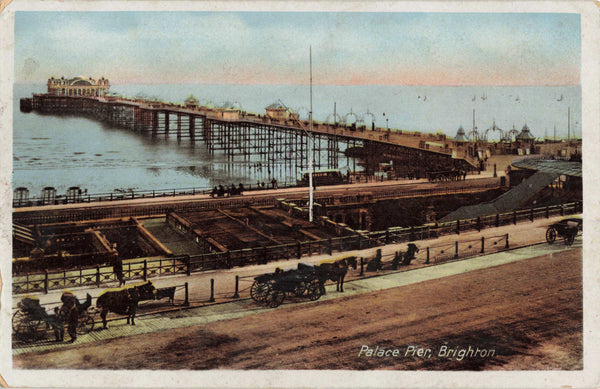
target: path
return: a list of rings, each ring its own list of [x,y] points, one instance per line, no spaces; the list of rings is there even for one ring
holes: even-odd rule
[[[544,255],[554,255],[572,249],[560,244],[549,245],[544,243],[521,248],[438,265],[419,268],[413,270],[389,273],[384,275],[358,279],[347,283],[344,294],[335,292],[335,286],[331,285],[327,287],[327,294],[323,296],[317,302],[310,302],[303,299],[295,299],[284,304],[277,309],[283,309],[297,305],[293,303],[312,304],[318,304],[319,302],[374,291],[393,288],[446,277]],[[136,326],[125,325],[124,319],[112,322],[107,331],[94,331],[87,335],[80,336],[73,345],[77,345],[128,336],[205,324],[223,320],[233,319],[257,313],[263,313],[269,309],[261,307],[248,298],[231,302],[144,316],[137,319]],[[37,352],[71,346],[67,344],[43,343],[38,343],[31,345],[17,347],[13,351],[14,355],[33,352]],[[581,241],[577,240],[573,248],[581,248]]]

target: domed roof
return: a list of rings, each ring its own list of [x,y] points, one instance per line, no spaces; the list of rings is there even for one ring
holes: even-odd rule
[[[241,108],[239,103],[235,102],[227,101],[223,103],[222,103],[220,107],[220,108],[227,109],[239,109]]]
[[[454,140],[459,141],[467,141],[465,130],[463,129],[462,124],[459,128],[455,137]]]
[[[273,103],[265,108],[266,110],[270,110],[283,109],[285,110],[285,108],[282,104],[278,103]]]
[[[185,100],[185,105],[198,105],[199,101],[194,95],[190,94]]]
[[[525,141],[534,140],[535,138],[530,131],[529,127],[525,124],[522,129],[520,133],[516,136],[516,139],[519,140]]]

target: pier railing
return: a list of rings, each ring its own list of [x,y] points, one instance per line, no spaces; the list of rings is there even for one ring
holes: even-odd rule
[[[463,232],[526,222],[562,215],[582,213],[582,201],[559,205],[526,209],[517,211],[443,223],[435,223],[406,228],[396,227],[381,231],[367,232],[327,239],[245,249],[188,256],[175,256],[167,258],[152,258],[141,261],[125,261],[123,268],[125,280],[145,280],[149,278],[174,274],[190,274],[194,272],[229,268],[254,264],[263,264],[274,261],[298,259],[307,256],[363,249],[395,243],[405,243],[447,235],[459,235]],[[13,293],[18,294],[36,292],[46,292],[51,289],[60,289],[79,286],[99,286],[116,280],[111,266],[97,266],[89,268],[70,269],[13,275]],[[457,250],[461,252],[478,250],[477,243],[467,243],[463,250],[463,243],[458,243],[452,255],[461,255]],[[440,252],[440,259],[444,253]]]

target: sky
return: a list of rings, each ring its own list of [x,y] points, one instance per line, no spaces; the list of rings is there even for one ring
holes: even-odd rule
[[[15,82],[20,83],[44,83],[50,76],[71,78],[78,75],[95,78],[106,77],[114,84],[186,83],[211,84],[308,84],[310,49],[312,53],[313,83],[325,85],[448,85],[547,86],[580,85],[581,68],[580,15],[564,13],[415,13],[237,12],[38,12],[18,11],[15,16]]]

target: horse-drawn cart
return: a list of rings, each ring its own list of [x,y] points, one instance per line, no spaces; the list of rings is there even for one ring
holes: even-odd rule
[[[17,309],[13,315],[12,320],[12,327],[16,338],[21,341],[26,342],[33,342],[43,340],[48,336],[49,331],[53,331],[58,330],[59,326],[64,326],[66,319],[66,313],[61,310],[57,310],[54,314],[48,314],[42,306],[37,298],[29,297],[24,297],[17,305]],[[93,329],[95,322],[92,316],[93,312],[88,311],[95,309],[89,306],[92,298],[88,298],[90,301],[82,304],[77,304],[78,315],[77,334],[87,334]]]
[[[565,243],[568,247],[573,244],[575,238],[580,231],[582,231],[583,225],[583,219],[576,217],[569,217],[552,224],[547,228],[546,233],[546,239],[547,243],[551,244],[555,241],[557,237],[563,237]]]
[[[278,269],[273,273],[268,273],[255,277],[255,280],[251,287],[250,292],[252,299],[258,303],[264,304],[268,307],[273,308],[282,304],[286,295],[301,296],[306,296],[312,301],[319,299],[323,293],[323,287],[317,276],[314,267],[306,265],[299,265],[298,269],[283,271]]]

